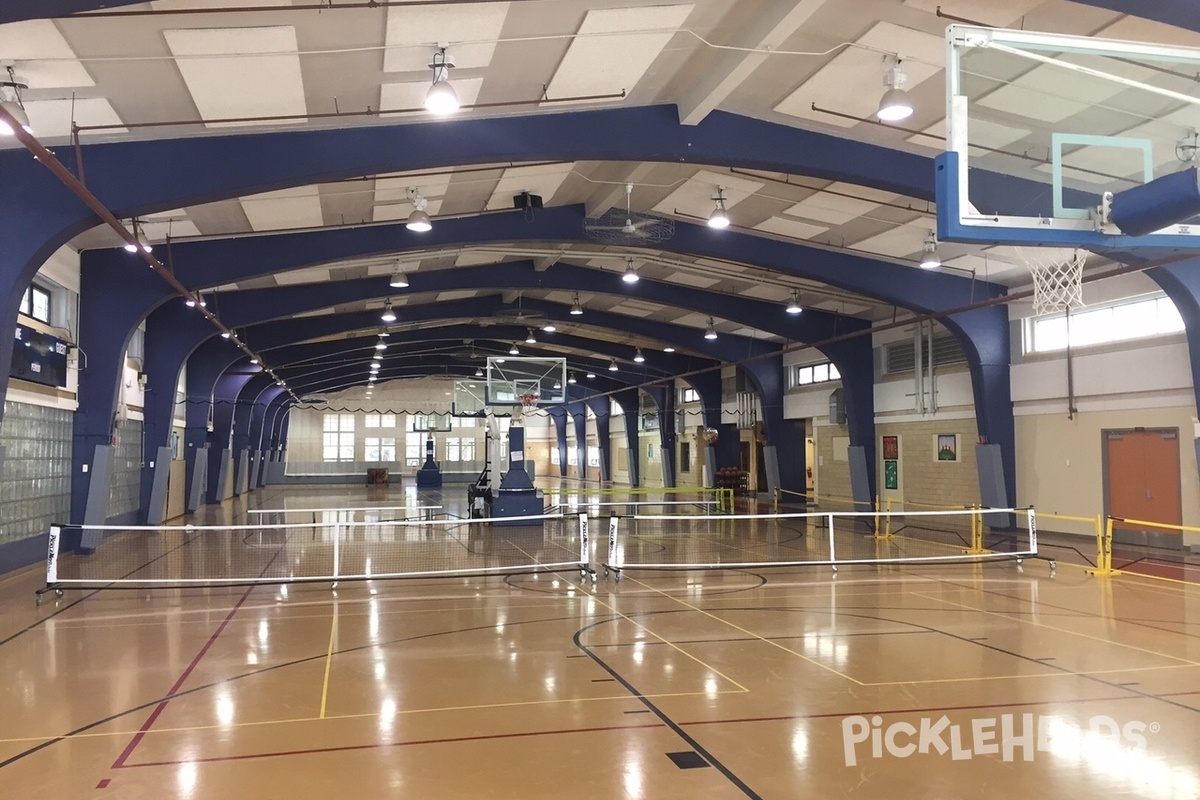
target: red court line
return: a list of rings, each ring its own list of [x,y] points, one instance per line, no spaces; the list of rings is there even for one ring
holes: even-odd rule
[[[382,742],[292,750],[174,760],[120,764],[120,768],[166,767],[192,763],[221,763],[279,757],[312,755],[425,745],[447,744],[584,733],[605,732],[666,727],[660,722],[637,725],[622,725],[485,735],[393,742]]]
[[[203,658],[222,634],[256,586],[251,584],[246,590],[170,689],[165,697],[155,708],[112,765],[114,769],[123,767],[128,759],[163,712],[170,701],[179,691]],[[280,552],[276,553],[260,573],[260,577],[268,571]]]

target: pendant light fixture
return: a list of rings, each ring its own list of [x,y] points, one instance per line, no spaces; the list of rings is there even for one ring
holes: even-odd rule
[[[429,201],[415,188],[409,188],[408,197],[414,208],[407,219],[405,225],[408,230],[421,233],[430,231],[432,227],[432,221],[426,210]]]
[[[385,302],[385,308],[380,318],[385,323],[394,323],[397,319],[397,317],[393,310],[390,299]]]
[[[799,301],[799,290],[792,290],[791,297],[787,306],[786,307],[786,313],[793,315],[797,315],[801,314],[803,310]]]
[[[708,340],[714,340],[718,338],[718,335],[715,329],[714,319],[710,316],[708,323],[704,338]]]
[[[429,66],[433,71],[433,82],[427,92],[424,104],[426,109],[435,116],[447,116],[458,111],[461,105],[458,97],[449,79],[449,72],[454,66],[453,58],[448,55],[445,46],[440,46],[433,56]]]
[[[888,88],[883,95],[878,108],[877,115],[880,120],[886,122],[897,122],[907,119],[915,112],[907,91],[903,88],[907,82],[907,76],[902,67],[900,58],[896,55],[895,64],[885,75],[884,82]]]
[[[631,284],[637,283],[639,280],[639,276],[637,271],[634,266],[633,257],[630,256],[626,258],[627,267],[621,279],[626,283]]]
[[[731,224],[725,206],[725,200],[722,187],[718,186],[715,193],[712,198],[715,204],[715,208],[708,218],[707,224],[710,228],[719,229],[725,229]]]

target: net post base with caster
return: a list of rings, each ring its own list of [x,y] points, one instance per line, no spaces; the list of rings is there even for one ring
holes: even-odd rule
[[[598,578],[596,571],[586,564],[581,564],[579,568],[581,582],[586,583],[590,577],[591,584],[597,584]]]
[[[48,585],[35,591],[35,606],[39,606],[42,604],[43,596],[49,592],[53,592],[56,598],[62,598],[64,595],[64,590],[61,586],[48,584]]]
[[[610,565],[604,565],[604,577],[612,577],[614,581],[619,583],[621,579],[621,569]]]

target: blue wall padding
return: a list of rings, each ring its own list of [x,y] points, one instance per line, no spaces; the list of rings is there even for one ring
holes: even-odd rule
[[[1112,201],[1111,219],[1124,234],[1132,236],[1142,236],[1184,221],[1200,213],[1200,184],[1196,166],[1162,177],[1128,190],[1114,194]]]

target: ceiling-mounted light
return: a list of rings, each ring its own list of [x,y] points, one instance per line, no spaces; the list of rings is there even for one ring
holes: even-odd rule
[[[727,228],[730,224],[730,220],[727,214],[725,206],[725,200],[722,187],[718,186],[715,193],[711,198],[715,204],[715,208],[708,218],[707,223],[708,226],[715,229],[722,229]]]
[[[633,361],[637,363],[644,363],[645,359],[641,347],[637,348]]]
[[[788,314],[797,315],[803,312],[799,300],[799,290],[792,290],[790,299],[788,304],[786,307],[786,311]]]
[[[672,345],[668,345],[663,348],[663,352],[668,353],[675,353],[675,349]]]
[[[390,300],[385,302],[385,308],[380,319],[385,323],[392,323],[396,321],[397,317],[392,308]]]
[[[399,262],[397,262],[395,269],[389,281],[389,286],[393,288],[406,288],[410,285],[408,279]]]
[[[937,243],[936,234],[931,230],[924,239],[922,257],[919,266],[923,269],[935,269],[941,266],[942,263],[937,251]]]
[[[24,80],[16,75],[12,66],[7,66],[7,79],[0,81],[0,105],[26,133],[33,134],[29,119],[20,96],[20,90],[28,88]],[[9,136],[15,135],[14,129],[6,122],[0,122],[0,135]]]
[[[617,372],[619,368],[615,359],[611,359],[609,364],[608,371]]]
[[[583,308],[580,301],[578,292],[574,293],[572,305],[569,314],[578,316],[583,314]]]
[[[201,308],[206,308],[207,303],[202,294],[197,292],[196,297],[196,304]]]
[[[914,108],[904,87],[907,82],[907,76],[901,65],[901,59],[897,56],[894,66],[889,69],[884,78],[885,85],[889,87],[882,96],[877,113],[878,118],[885,122],[897,122],[909,118],[914,112]]]
[[[553,385],[553,388],[557,390],[561,390],[562,388],[562,384],[560,380],[556,379]]]
[[[413,205],[414,209],[406,221],[406,228],[411,231],[418,232],[429,232],[432,228],[432,221],[426,210],[429,201],[419,193],[419,189],[411,188],[408,191],[408,196]]]
[[[589,371],[586,375],[587,380],[588,379],[595,379],[597,375],[593,372]]]
[[[634,266],[633,259],[632,257],[626,257],[627,267],[621,279],[625,282],[631,284],[638,282],[639,276]]]
[[[574,373],[570,372],[568,377],[567,384],[576,384],[577,380]]]
[[[483,371],[481,367],[477,367],[475,371],[475,377],[478,378],[482,378],[483,376]]]
[[[379,351],[387,350],[387,345],[381,337],[374,346],[374,350],[375,349]]]
[[[231,337],[232,333],[230,330],[225,330],[220,333],[222,339],[228,339]]]
[[[529,329],[525,342],[528,344],[536,344],[537,342],[532,329]]]
[[[429,65],[433,72],[433,82],[427,92],[424,105],[429,112],[437,116],[446,116],[459,110],[460,104],[458,97],[449,80],[449,70],[454,67],[453,59],[447,55],[445,47],[441,47],[434,55]]]
[[[136,253],[139,247],[145,252],[151,252],[153,247],[145,235],[138,220],[135,217],[130,223],[137,245],[130,242],[125,243],[124,248],[127,252]]]
[[[495,363],[500,364],[506,363],[506,359],[503,357],[495,357],[494,359]]]
[[[703,338],[710,340],[714,340],[718,338],[718,335],[715,329],[714,319],[711,316],[708,320],[707,328]]]
[[[517,344],[514,342],[508,352],[509,354],[514,356],[519,355],[519,350]]]
[[[542,331],[552,333],[556,331],[556,326],[553,321],[547,321],[542,327]]]
[[[376,357],[371,360],[370,365],[372,368],[377,369],[381,366],[381,361]]]
[[[249,363],[253,365],[258,365],[259,363],[259,358],[256,356],[251,356],[249,360]]]

